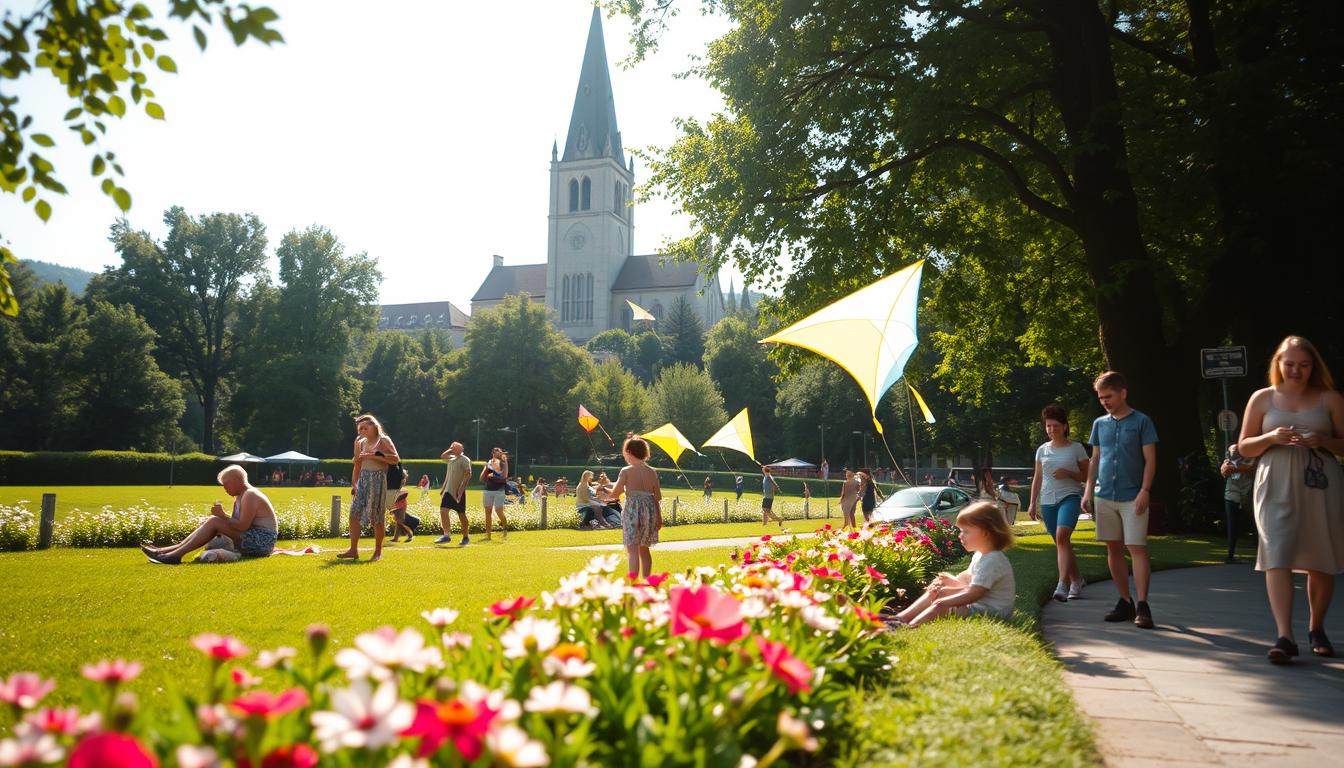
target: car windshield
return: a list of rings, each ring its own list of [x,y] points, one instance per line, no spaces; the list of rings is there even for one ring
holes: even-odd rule
[[[941,489],[931,488],[906,488],[899,491],[891,497],[891,504],[903,507],[932,507],[935,503]]]

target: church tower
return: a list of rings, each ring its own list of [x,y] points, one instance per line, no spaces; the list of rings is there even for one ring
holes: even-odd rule
[[[627,164],[618,127],[599,7],[594,8],[564,150],[553,145],[550,169],[551,180],[545,303],[554,310],[560,329],[579,343],[618,324],[612,316],[611,289],[632,250],[633,210],[630,204],[633,184],[633,159]]]

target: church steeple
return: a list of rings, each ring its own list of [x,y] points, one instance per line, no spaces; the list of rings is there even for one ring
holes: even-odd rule
[[[589,33],[563,155],[564,161],[611,157],[624,168],[626,163],[618,127],[601,21],[600,9],[595,4],[592,14]]]

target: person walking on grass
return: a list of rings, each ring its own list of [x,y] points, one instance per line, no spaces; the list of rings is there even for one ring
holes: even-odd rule
[[[774,479],[768,466],[762,466],[763,485],[762,496],[762,524],[767,526],[771,517],[778,521],[779,527],[783,527],[783,520],[781,516],[772,512],[772,508],[775,494],[779,489],[778,483]]]
[[[802,482],[802,499],[804,516],[807,518],[809,514],[809,504],[811,496],[811,493],[807,482]]]
[[[229,548],[245,557],[264,557],[272,554],[278,535],[278,521],[272,504],[263,492],[249,484],[245,469],[238,465],[231,465],[218,473],[217,480],[229,496],[234,497],[231,515],[226,515],[219,501],[213,504],[208,517],[180,543],[164,547],[143,544],[140,548],[152,563],[174,565],[181,563],[183,557],[195,550],[212,544],[217,537],[224,537],[229,542]]]
[[[441,459],[447,463],[439,510],[443,534],[435,540],[436,544],[451,543],[451,512],[457,513],[462,536],[459,546],[469,545],[469,523],[466,511],[466,489],[472,473],[471,460],[464,455],[462,443],[454,441],[441,455]]]
[[[396,493],[388,494],[387,481],[388,467],[399,463],[399,455],[392,440],[384,431],[379,421],[368,413],[355,418],[358,435],[355,441],[352,474],[356,481],[352,488],[353,497],[350,516],[350,548],[336,555],[342,559],[359,559],[358,545],[362,526],[372,524],[375,540],[375,550],[369,561],[379,561],[385,532],[385,512],[395,504]]]
[[[485,511],[485,528],[484,539],[489,542],[492,537],[492,510],[498,516],[503,538],[507,540],[508,530],[504,509],[505,501],[505,488],[507,484],[508,470],[507,454],[498,446],[492,449],[492,455],[483,468],[480,478],[486,486],[483,495],[483,503]]]
[[[640,573],[646,580],[652,573],[651,545],[658,543],[658,533],[663,523],[661,513],[661,491],[657,473],[646,463],[649,453],[648,445],[643,438],[631,437],[624,442],[622,454],[628,464],[620,472],[614,486],[603,498],[609,502],[625,496],[621,519],[623,533],[622,538],[629,560],[629,573]]]
[[[1140,628],[1153,629],[1154,621],[1147,601],[1151,571],[1147,540],[1151,489],[1156,467],[1156,445],[1158,438],[1154,425],[1148,415],[1129,407],[1126,377],[1117,372],[1109,371],[1095,379],[1094,389],[1100,403],[1108,414],[1094,420],[1089,441],[1093,446],[1081,504],[1094,514],[1097,541],[1106,542],[1108,567],[1119,596],[1116,607],[1103,618],[1109,622],[1132,621]],[[1128,566],[1125,559],[1126,548],[1132,560],[1136,601],[1130,598]]]
[[[844,477],[840,497],[840,505],[843,519],[842,528],[857,528],[855,510],[858,504],[861,488],[861,481],[852,470],[847,467],[844,470]]]
[[[1344,571],[1344,471],[1335,456],[1344,454],[1344,398],[1335,389],[1331,373],[1312,343],[1299,336],[1287,336],[1270,359],[1269,386],[1256,392],[1248,403],[1238,446],[1243,457],[1259,459],[1254,488],[1254,513],[1260,534],[1256,569],[1265,572],[1265,584],[1278,638],[1267,654],[1271,663],[1286,664],[1299,653],[1292,625],[1293,571],[1306,571],[1309,612],[1308,637],[1313,655],[1332,657],[1335,651],[1325,632],[1325,618],[1333,596],[1336,575]]]
[[[1033,520],[1040,519],[1055,543],[1058,579],[1053,598],[1060,602],[1081,598],[1084,582],[1079,573],[1071,536],[1077,524],[1084,481],[1088,476],[1090,458],[1082,445],[1068,438],[1068,412],[1061,404],[1050,404],[1041,410],[1041,421],[1048,440],[1036,449],[1034,471],[1028,502],[1028,516]]]

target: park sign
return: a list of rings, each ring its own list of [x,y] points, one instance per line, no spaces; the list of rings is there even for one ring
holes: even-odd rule
[[[1243,377],[1247,375],[1247,355],[1245,346],[1236,346],[1232,347],[1206,348],[1201,349],[1201,366],[1203,378],[1210,379]]]

